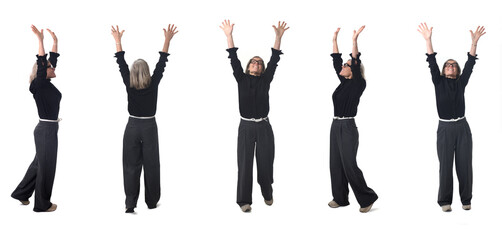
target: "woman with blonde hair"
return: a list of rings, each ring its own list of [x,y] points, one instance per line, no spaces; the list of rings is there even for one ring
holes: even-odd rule
[[[20,201],[24,206],[30,203],[29,199],[35,191],[35,195],[34,212],[51,212],[56,210],[57,205],[50,202],[55,175],[57,158],[58,138],[57,134],[58,130],[60,100],[62,96],[58,89],[52,84],[51,79],[56,77],[55,69],[59,55],[57,52],[58,40],[54,32],[47,28],[54,41],[48,62],[43,43],[44,34],[42,28],[40,31],[33,25],[30,27],[37,37],[39,44],[39,49],[35,66],[34,65],[30,79],[30,92],[32,93],[36,103],[40,120],[34,131],[36,150],[36,154],[24,177],[17,187],[11,195],[14,198]]]
[[[470,31],[472,43],[470,50],[467,54],[467,60],[462,72],[456,60],[450,59],[445,62],[441,72],[435,57],[437,53],[433,50],[431,37],[433,27],[429,28],[425,22],[418,26],[418,30],[424,38],[426,42],[427,56],[433,84],[435,88],[436,104],[439,117],[439,123],[437,133],[437,149],[440,166],[440,179],[438,197],[438,203],[444,212],[450,212],[453,194],[453,176],[452,172],[454,159],[455,163],[457,176],[459,183],[460,196],[463,210],[470,210],[471,206],[473,177],[472,166],[472,136],[470,127],[465,117],[465,99],[464,95],[465,89],[473,70],[477,57],[476,51],[479,38],[485,34],[485,28],[478,26],[475,32]]]
[[[157,101],[158,87],[164,71],[169,53],[168,52],[171,39],[177,33],[175,25],[169,24],[168,30],[164,29],[164,33],[165,39],[162,51],[160,51],[160,57],[152,76],[150,73],[148,65],[145,60],[139,59],[134,62],[130,70],[124,58],[125,53],[122,48],[121,40],[124,30],[120,31],[118,26],[112,28],[112,34],[115,40],[117,53],[115,55],[126,89],[128,96],[128,110],[130,115],[128,123],[125,130],[123,141],[123,168],[124,186],[126,197],[126,213],[133,213],[136,206],[139,195],[140,187],[140,179],[142,168],[144,169],[145,201],[149,209],[155,209],[160,198],[160,170],[159,153],[158,132],[155,117]]]
[[[354,119],[357,113],[357,108],[361,97],[366,87],[366,82],[360,58],[357,42],[358,37],[365,27],[363,25],[358,31],[354,31],[352,40],[353,44],[351,58],[344,64],[338,49],[337,38],[340,28],[336,30],[333,40],[333,52],[331,55],[333,59],[333,65],[337,74],[340,84],[333,93],[332,97],[334,108],[334,118],[331,126],[330,139],[330,166],[331,184],[333,200],[328,203],[329,207],[335,208],[349,205],[348,196],[349,192],[348,185],[349,183],[360,206],[360,212],[365,213],[370,211],[374,202],[378,199],[377,194],[370,188],[367,185],[362,172],[358,167],[356,159],[359,141],[359,133]]]

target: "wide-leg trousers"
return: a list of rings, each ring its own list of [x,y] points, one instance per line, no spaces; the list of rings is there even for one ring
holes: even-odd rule
[[[124,186],[126,197],[126,208],[135,208],[138,200],[140,189],[140,177],[143,168],[144,170],[145,202],[149,208],[155,208],[160,198],[160,169],[159,154],[158,131],[155,118],[149,119],[139,119],[130,117],[124,133],[123,144],[123,168]]]
[[[456,172],[459,183],[459,189],[461,201],[463,205],[470,205],[472,197],[473,174],[472,165],[472,136],[469,125],[465,118],[455,122],[449,122],[439,121],[439,124],[437,132],[437,149],[440,166],[440,180],[438,198],[438,203],[440,206],[447,205],[451,205],[453,193],[453,175],[452,171],[454,162],[455,160]]]
[[[27,201],[35,191],[35,196],[34,211],[39,212],[45,211],[50,208],[52,204],[50,200],[52,192],[56,169],[58,141],[58,122],[48,122],[40,121],[37,125],[34,131],[34,136],[36,148],[36,154],[34,159],[30,165],[24,177],[17,187],[11,195],[14,198],[23,201]]]
[[[260,122],[247,121],[241,119],[238,132],[238,145],[237,149],[238,171],[237,198],[237,203],[240,207],[246,204],[252,204],[253,167],[253,161],[256,150],[257,175],[259,185],[260,184],[262,195],[265,200],[272,200],[273,167],[275,146],[274,145],[274,135],[269,120],[264,120]]]
[[[349,205],[348,197],[349,191],[348,185],[349,183],[359,204],[362,208],[370,205],[378,199],[377,195],[372,189],[367,186],[362,172],[357,165],[356,158],[359,141],[358,142],[359,134],[354,119],[334,119],[331,126],[330,139],[330,164],[331,184],[333,200],[341,206],[345,206]]]

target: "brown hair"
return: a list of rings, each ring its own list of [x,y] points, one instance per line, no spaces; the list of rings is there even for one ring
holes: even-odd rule
[[[265,72],[265,68],[264,63],[262,58],[258,56],[255,56],[251,58],[248,62],[246,66],[246,68],[245,73],[248,74],[249,74],[249,67],[251,63],[251,62],[254,58],[258,58],[261,59],[261,63],[260,64],[262,67],[262,72],[259,74],[261,75]]]

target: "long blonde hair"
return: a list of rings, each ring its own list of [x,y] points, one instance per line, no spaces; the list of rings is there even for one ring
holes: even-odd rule
[[[148,88],[151,82],[151,78],[148,63],[142,59],[137,59],[133,64],[130,71],[130,87],[132,88],[139,89],[137,90]]]
[[[32,81],[36,78],[37,74],[38,66],[37,67],[37,62],[35,62],[32,68],[32,71],[29,78],[29,83],[31,84]]]

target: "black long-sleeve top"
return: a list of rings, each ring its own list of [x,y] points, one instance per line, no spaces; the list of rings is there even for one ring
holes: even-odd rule
[[[437,110],[440,119],[454,119],[462,117],[465,115],[465,101],[464,94],[466,85],[467,85],[475,63],[476,56],[471,56],[468,52],[468,59],[460,76],[456,79],[451,79],[441,76],[441,71],[439,68],[435,57],[437,53],[427,54],[426,53],[432,78],[435,88]]]
[[[272,55],[263,74],[259,76],[256,76],[245,74],[240,61],[237,56],[236,52],[238,48],[231,48],[226,50],[229,52],[229,57],[231,60],[231,65],[233,70],[233,74],[238,84],[239,106],[241,117],[248,118],[263,118],[268,116],[269,110],[269,94],[270,84],[273,79],[274,74],[281,55],[283,51],[277,50],[272,48]]]
[[[163,76],[163,74],[169,54],[164,52],[159,52],[160,56],[157,64],[153,74],[151,77],[151,83],[147,88],[138,90],[130,87],[130,72],[127,64],[124,58],[125,51],[115,53],[115,57],[117,58],[117,62],[128,94],[128,108],[129,114],[134,116],[141,117],[145,117],[154,116],[156,113],[157,102],[158,92],[158,86]]]
[[[357,108],[361,97],[366,87],[366,82],[361,73],[360,66],[361,61],[359,60],[360,52],[355,59],[350,53],[351,59],[351,63],[352,79],[347,79],[340,75],[342,68],[343,61],[340,53],[333,53],[331,55],[333,59],[333,65],[340,81],[341,82],[334,92],[332,96],[333,103],[334,107],[334,116],[341,117],[355,117],[357,113]]]
[[[40,119],[57,120],[59,112],[62,95],[56,87],[51,83],[51,79],[47,79],[47,54],[41,56],[37,56],[37,71],[35,79],[31,82],[29,90],[32,93],[36,103],[39,117]],[[55,68],[57,64],[58,53],[50,52],[49,60],[53,68]]]

